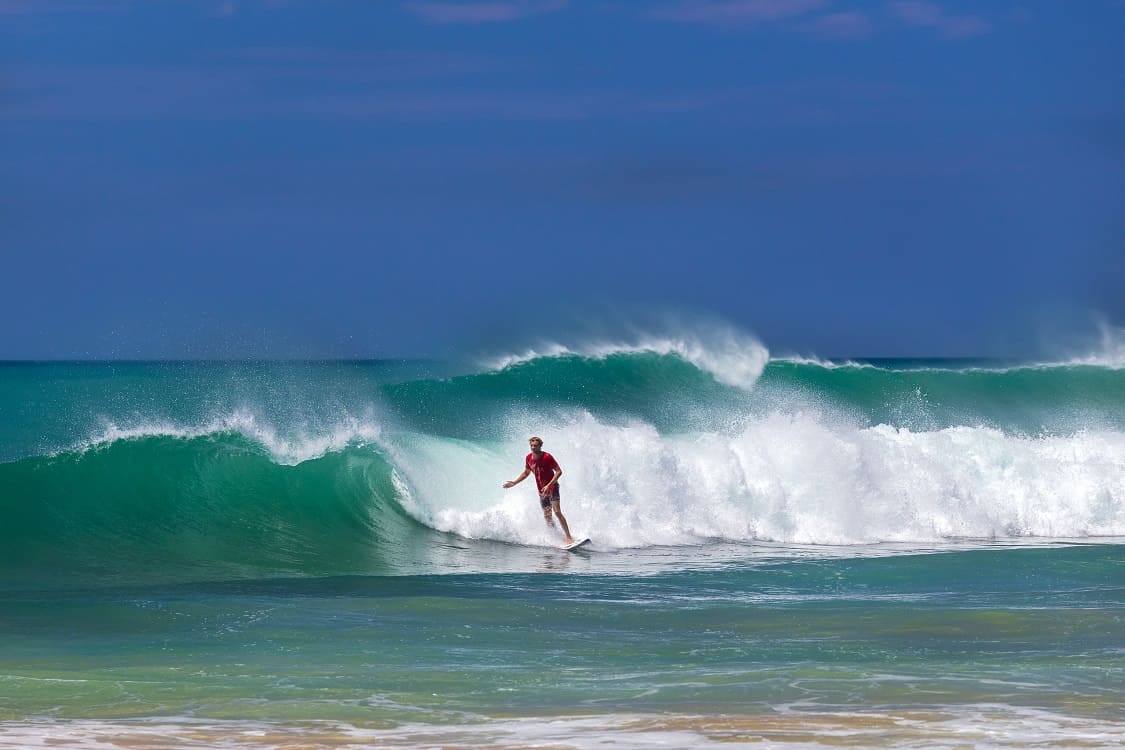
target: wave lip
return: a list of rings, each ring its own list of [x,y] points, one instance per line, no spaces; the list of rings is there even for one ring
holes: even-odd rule
[[[81,453],[118,442],[156,437],[176,438],[189,440],[208,436],[237,434],[262,447],[276,464],[295,465],[341,451],[351,445],[377,443],[382,433],[380,426],[369,417],[361,418],[346,416],[327,429],[288,436],[247,409],[240,409],[194,426],[182,426],[169,421],[146,422],[130,426],[122,426],[107,420],[100,432],[65,451]]]
[[[625,354],[648,353],[677,356],[713,376],[718,383],[745,390],[752,388],[769,362],[769,351],[764,345],[749,335],[730,328],[718,328],[698,334],[668,335],[639,334],[631,340],[607,341],[592,341],[573,346],[555,342],[548,342],[520,353],[507,354],[485,361],[485,367],[490,370],[500,370],[537,359],[571,356],[596,359]]]

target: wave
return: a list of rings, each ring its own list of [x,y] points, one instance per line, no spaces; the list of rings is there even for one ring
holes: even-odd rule
[[[280,463],[267,442],[226,430],[204,434],[176,428],[160,434],[116,436],[78,451],[0,463],[0,570],[8,583],[45,578],[117,581],[359,574],[378,575],[432,571],[437,549],[456,539],[544,548],[558,544],[558,532],[546,528],[529,482],[505,492],[499,485],[520,472],[525,445],[519,424],[489,442],[408,431],[383,430],[376,443],[321,441],[338,447],[291,464]],[[563,467],[562,504],[575,533],[594,536],[601,550],[696,546],[709,542],[855,545],[888,542],[927,544],[962,538],[1075,538],[1125,535],[1125,432],[1089,430],[1066,435],[1013,435],[993,428],[961,426],[926,431],[849,422],[830,412],[770,412],[724,430],[667,434],[642,421],[606,421],[582,410],[554,416],[539,426]]]
[[[434,570],[434,550],[499,544],[532,548],[556,545],[528,483],[505,493],[499,485],[519,473],[528,434],[540,434],[564,467],[563,502],[573,528],[607,550],[689,546],[718,541],[735,544],[860,545],[882,542],[937,544],[953,538],[1075,538],[1125,535],[1125,378],[1114,368],[1081,364],[1043,368],[988,368],[917,361],[828,363],[806,358],[768,359],[768,352],[747,336],[719,329],[699,338],[642,336],[512,357],[482,371],[445,378],[342,363],[164,366],[133,364],[110,371],[95,365],[28,366],[0,383],[0,408],[13,418],[0,423],[0,576],[10,583],[23,578],[195,580],[269,576],[413,573]]]
[[[999,369],[972,366],[959,369],[911,366],[827,368],[806,362],[774,361],[767,368],[756,389],[759,400],[773,404],[788,404],[791,410],[807,403],[820,408],[834,408],[870,425],[887,424],[919,431],[961,426],[989,426],[1011,433],[1038,434],[1044,432],[1064,434],[1086,429],[1125,430],[1125,380],[1117,370],[1089,367],[1030,368]]]
[[[398,504],[392,468],[377,451],[352,446],[292,465],[276,463],[264,445],[229,430],[195,436],[188,430],[171,430],[182,434],[133,435],[98,441],[86,449],[0,464],[0,510],[7,520],[0,531],[0,574],[8,584],[31,583],[39,579],[172,581],[187,579],[388,572],[404,557],[400,551],[413,533],[429,532]]]
[[[386,386],[381,390],[390,413],[416,431],[483,441],[509,430],[513,422],[523,422],[532,433],[539,430],[534,426],[579,408],[606,420],[640,420],[665,433],[716,430],[776,411],[819,410],[871,425],[886,424],[922,431],[959,426],[987,426],[1016,434],[1065,434],[1088,429],[1125,430],[1125,381],[1117,370],[1089,367],[1000,369],[975,367],[962,369],[910,366],[883,367],[865,365],[826,367],[816,361],[771,360],[749,390],[725,385],[678,355],[649,352],[618,352],[598,358],[567,354],[529,359],[496,370],[444,379],[418,380]]]
[[[769,360],[769,350],[750,335],[729,327],[712,325],[699,332],[670,335],[661,335],[639,332],[623,340],[593,340],[573,345],[549,342],[522,352],[502,355],[485,361],[484,366],[490,370],[501,370],[520,364],[546,358],[573,357],[601,359],[618,355],[645,353],[660,355],[674,355],[710,374],[721,384],[743,389],[751,389]]]
[[[955,375],[978,373],[1004,374],[1030,370],[1073,370],[1081,368],[1094,368],[1110,370],[1122,369],[1112,360],[1096,355],[1090,355],[1055,361],[1014,361],[971,358],[879,358],[825,359],[810,355],[791,355],[772,356],[769,363],[800,365],[831,370],[865,369],[892,372],[931,372]]]
[[[676,355],[648,352],[621,352],[590,358],[571,354],[531,359],[496,370],[444,379],[426,379],[388,385],[380,390],[388,411],[396,422],[418,432],[476,440],[490,440],[516,429],[522,423],[521,432],[558,420],[575,409],[583,409],[610,419],[639,419],[659,426],[662,430],[675,431],[710,421],[712,417],[744,411],[752,393],[717,382],[711,375]]]

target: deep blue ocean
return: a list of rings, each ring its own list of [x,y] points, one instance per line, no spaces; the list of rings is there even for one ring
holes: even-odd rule
[[[1121,747],[1125,734],[1125,370],[1094,361],[1047,364],[956,360],[825,361],[772,357],[747,341],[671,339],[543,350],[478,362],[206,362],[0,363],[0,747],[319,748],[374,747],[691,747],[745,743],[760,747]],[[563,468],[561,504],[575,534],[594,539],[587,552],[562,552],[560,532],[544,525],[532,482],[502,490],[520,471],[531,434],[540,435]]]

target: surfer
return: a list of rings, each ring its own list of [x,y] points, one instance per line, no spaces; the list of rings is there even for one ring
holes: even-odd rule
[[[535,476],[545,520],[549,527],[554,527],[552,513],[558,520],[565,535],[565,544],[572,544],[573,540],[565,517],[561,511],[560,504],[561,500],[558,480],[562,474],[560,466],[550,453],[542,451],[543,440],[539,437],[535,436],[529,438],[530,453],[525,457],[525,469],[516,479],[504,483],[503,488],[508,489],[523,481],[531,474]]]

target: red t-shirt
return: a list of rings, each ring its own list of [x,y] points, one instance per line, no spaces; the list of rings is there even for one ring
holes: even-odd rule
[[[525,461],[526,467],[535,477],[540,492],[546,484],[551,481],[554,475],[554,469],[559,468],[556,461],[550,453],[542,452],[537,461],[533,453],[527,454]],[[558,486],[557,481],[553,488]]]

